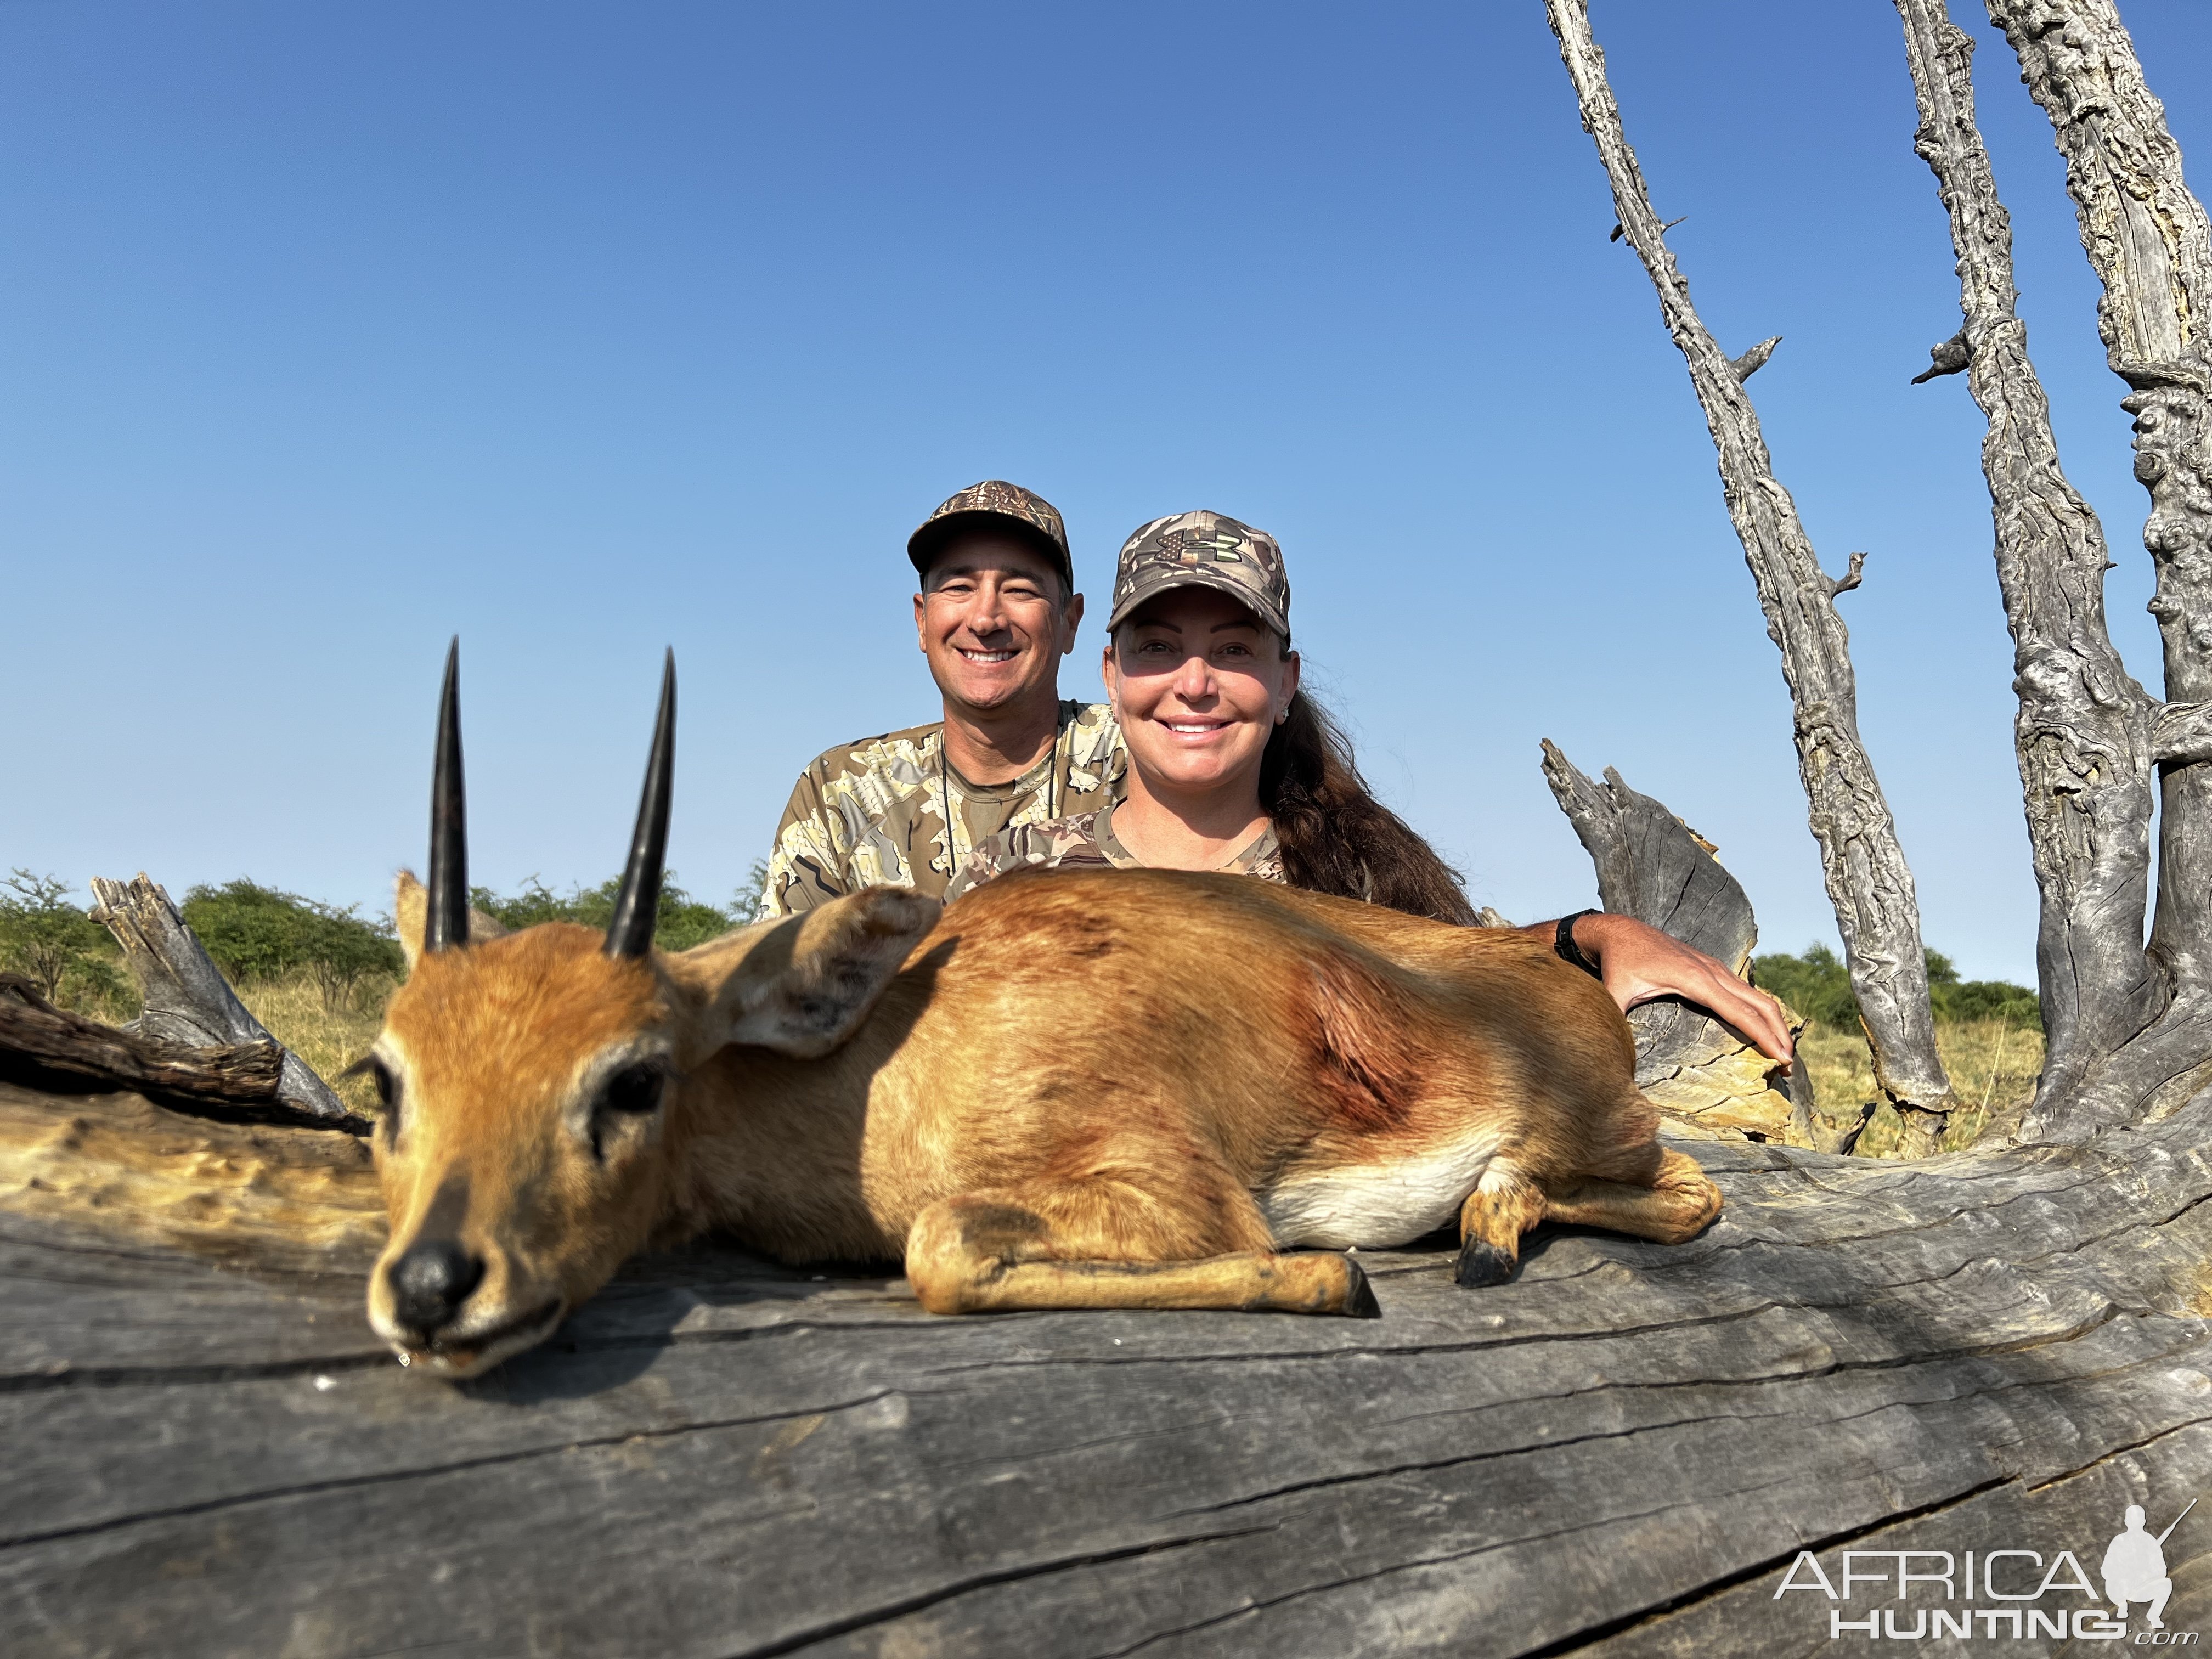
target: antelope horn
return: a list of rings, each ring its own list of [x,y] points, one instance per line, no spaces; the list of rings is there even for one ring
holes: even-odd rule
[[[656,926],[671,814],[676,701],[675,673],[672,648],[667,653],[655,729],[630,852],[604,947],[608,957],[641,959],[650,953]]]
[[[423,940],[425,952],[465,946],[470,934],[465,791],[458,693],[458,635],[450,646],[440,704],[428,870],[428,907]]]

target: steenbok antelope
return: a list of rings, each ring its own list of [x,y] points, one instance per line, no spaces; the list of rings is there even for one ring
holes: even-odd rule
[[[934,1313],[1072,1308],[1237,1309],[1373,1316],[1375,1298],[1345,1247],[1401,1245],[1459,1217],[1462,1284],[1493,1284],[1513,1272],[1521,1234],[1548,1217],[1678,1243],[1718,1212],[1719,1194],[1690,1158],[1658,1146],[1656,1110],[1636,1090],[1629,1029],[1601,985],[1522,933],[1456,927],[1239,876],[1137,871],[1016,872],[944,907],[901,889],[875,888],[672,955],[652,947],[671,802],[675,696],[671,657],[632,850],[608,932],[551,923],[499,937],[468,908],[456,653],[441,698],[428,888],[402,876],[398,914],[410,967],[369,1060],[386,1109],[374,1141],[392,1232],[369,1285],[369,1319],[404,1359],[467,1376],[543,1340],[641,1247],[715,1228],[784,1261],[901,1259],[921,1304]]]

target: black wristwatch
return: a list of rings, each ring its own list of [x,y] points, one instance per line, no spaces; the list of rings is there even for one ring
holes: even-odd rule
[[[1595,908],[1585,908],[1561,918],[1556,925],[1554,947],[1556,954],[1564,960],[1595,977],[1603,978],[1600,966],[1580,949],[1573,937],[1573,924],[1582,917],[1603,913]]]

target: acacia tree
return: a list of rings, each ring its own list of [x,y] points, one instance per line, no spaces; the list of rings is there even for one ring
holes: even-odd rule
[[[68,884],[56,878],[19,867],[0,880],[0,968],[20,970],[43,999],[107,1006],[122,997],[122,981],[112,967],[113,949],[104,932],[67,899]]]
[[[2066,480],[2015,305],[2008,225],[1973,116],[1970,41],[1936,0],[1897,0],[1919,108],[1916,148],[1935,172],[1957,252],[1964,323],[1918,380],[1963,371],[1990,423],[1983,460],[1992,497],[2001,591],[2016,649],[2017,745],[2040,906],[2039,974],[2049,1055],[2034,1103],[2007,1131],[2021,1138],[2080,1139],[2102,1125],[2172,1110],[2212,1076],[2212,458],[2203,447],[2212,361],[2193,319],[2212,313],[2212,235],[2112,0],[1988,0],[2064,153],[2086,247],[2106,288],[2100,326],[2136,422],[2136,473],[2154,496],[2145,540],[2157,566],[2168,702],[2157,703],[2129,675],[2106,630],[2102,590],[2107,550],[2095,514]],[[1620,229],[1650,277],[1713,434],[1725,494],[1789,685],[1810,818],[1885,1101],[1858,1150],[1909,1156],[1971,1141],[1984,1126],[1953,1097],[1936,1054],[1913,883],[1855,716],[1856,683],[1835,597],[1859,583],[1861,555],[1841,579],[1825,574],[1770,460],[1745,383],[1772,351],[1771,339],[1731,360],[1698,317],[1623,128],[1583,0],[1546,0],[1566,68],[1612,188]],[[2153,767],[2158,771],[2160,852],[2155,921],[2146,944]]]

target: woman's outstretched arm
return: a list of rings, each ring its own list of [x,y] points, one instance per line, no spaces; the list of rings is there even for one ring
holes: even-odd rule
[[[1747,1036],[1768,1056],[1787,1063],[1794,1054],[1790,1032],[1775,998],[1743,982],[1717,960],[1641,921],[1623,915],[1594,913],[1577,917],[1571,933],[1576,945],[1599,966],[1602,983],[1623,1011],[1663,996],[1677,995],[1704,1008]],[[1524,931],[1554,939],[1557,922],[1540,923]]]

